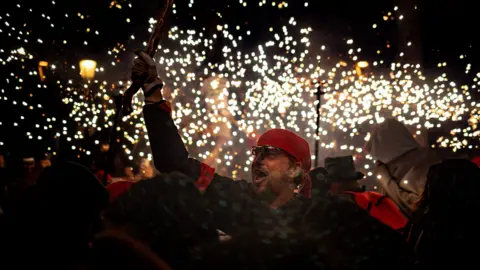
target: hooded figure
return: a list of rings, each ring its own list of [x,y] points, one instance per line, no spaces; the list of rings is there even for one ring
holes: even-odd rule
[[[405,125],[394,119],[386,119],[386,121],[378,125],[374,128],[370,139],[365,146],[365,150],[377,160],[377,167],[375,171],[376,179],[378,183],[392,200],[396,203],[407,216],[411,216],[414,205],[418,200],[424,189],[426,180],[426,176],[431,165],[440,162],[439,158],[427,148],[422,148],[413,137]]]

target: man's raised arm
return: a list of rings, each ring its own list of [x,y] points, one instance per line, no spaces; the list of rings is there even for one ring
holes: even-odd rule
[[[150,143],[155,165],[160,172],[169,173],[175,171],[181,172],[195,179],[198,179],[210,170],[211,176],[213,177],[214,170],[197,160],[189,158],[189,155],[174,123],[171,117],[171,110],[168,102],[164,101],[159,101],[161,102],[145,105],[143,110],[145,122],[147,127]]]
[[[167,173],[176,171],[184,174],[193,179],[198,189],[203,192],[204,207],[212,213],[217,228],[230,234],[238,230],[241,224],[245,224],[249,222],[248,207],[251,196],[249,185],[246,181],[234,181],[230,178],[217,175],[213,168],[197,160],[188,157],[188,153],[171,116],[171,108],[168,102],[164,100],[161,91],[163,84],[157,75],[155,64],[152,58],[140,51],[135,51],[139,57],[135,60],[132,70],[132,80],[144,82],[142,87],[145,97],[145,104],[143,111],[155,165],[160,172]]]
[[[151,57],[141,51],[136,51],[138,58],[134,61],[134,65],[132,69],[132,80],[144,82],[142,87],[145,96],[144,117],[147,128],[155,166],[160,172],[167,173],[177,171],[187,175],[195,179],[199,188],[206,188],[210,183],[214,174],[214,169],[194,159],[188,158],[189,155],[174,123],[171,116],[171,108],[168,102],[164,100],[161,91],[163,85],[162,81],[158,78],[155,63]]]

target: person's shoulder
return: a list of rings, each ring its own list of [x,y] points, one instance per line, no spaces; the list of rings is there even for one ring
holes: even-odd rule
[[[146,187],[159,188],[159,189],[164,188],[170,189],[173,188],[179,188],[183,189],[187,188],[195,188],[196,191],[196,184],[195,186],[196,179],[193,178],[183,173],[179,172],[170,172],[172,173],[167,173],[156,175],[154,177],[136,182],[133,186],[139,189]]]
[[[218,175],[220,174],[215,174],[213,178],[211,183],[208,188],[207,191],[218,193],[221,195],[229,196],[238,197],[244,196],[251,193],[250,181],[242,180],[235,180],[229,177]]]
[[[442,152],[426,148],[421,148],[416,151],[415,156],[416,157],[411,159],[417,162],[415,162],[412,167],[412,171],[421,171],[419,172],[427,171],[431,167],[430,166],[441,163],[443,159],[447,159],[450,157],[449,156]]]
[[[133,184],[130,188],[120,195],[116,201],[110,204],[109,208],[109,212],[122,212],[122,216],[129,212],[129,215],[138,215],[141,209],[159,209],[158,213],[165,211],[161,209],[168,209],[174,205],[180,205],[193,211],[193,209],[201,206],[202,197],[199,191],[196,187],[193,179],[181,173],[174,172],[169,174],[164,174],[148,179],[142,180]]]
[[[109,184],[106,186],[107,190],[111,188],[114,188],[118,186],[130,186],[134,184],[136,182],[131,181],[120,180],[113,182]]]
[[[381,245],[385,244],[390,246],[393,242],[402,245],[403,241],[401,235],[371,216],[369,213],[359,207],[350,199],[346,197],[336,196],[329,196],[322,199],[317,199],[313,201],[308,212],[309,216],[307,220],[313,225],[320,230],[326,230],[343,239],[342,241],[363,241],[366,243],[375,243]]]
[[[212,184],[223,185],[230,185],[240,187],[248,188],[249,184],[249,181],[243,179],[235,180],[232,178],[220,175],[216,173],[215,172],[213,179]]]
[[[118,196],[130,188],[134,183],[135,182],[125,181],[119,181],[112,183],[107,186],[106,187],[106,188],[110,195],[110,200],[114,199],[112,197],[112,196],[116,197]]]
[[[352,226],[356,228],[363,227],[367,228],[370,230],[382,225],[369,215],[367,212],[356,205],[350,194],[344,195],[346,196],[331,195],[313,198],[307,211],[308,215],[306,218],[311,221],[321,223],[326,226],[343,227],[350,227]]]
[[[187,194],[192,197],[197,196],[199,192],[195,184],[195,180],[188,176],[179,172],[173,172],[173,173],[157,175],[151,178],[135,182],[131,182],[127,181],[117,182],[121,186],[126,185],[130,186],[125,193],[121,196],[121,200],[131,203],[134,201],[143,201],[151,199],[154,200],[159,197],[166,198],[174,195],[183,196]],[[110,185],[117,184],[114,183]]]

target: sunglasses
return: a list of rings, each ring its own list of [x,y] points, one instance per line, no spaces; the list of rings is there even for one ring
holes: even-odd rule
[[[279,148],[271,146],[254,146],[251,151],[253,156],[257,157],[274,156],[285,155],[289,157],[290,159],[295,160],[297,159],[285,151]]]

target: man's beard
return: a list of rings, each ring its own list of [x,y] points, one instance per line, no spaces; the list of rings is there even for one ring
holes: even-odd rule
[[[254,191],[258,196],[258,198],[262,201],[269,203],[273,202],[280,195],[279,192],[286,187],[279,189],[279,185],[288,185],[288,181],[286,173],[270,172],[260,167],[255,167],[257,168],[253,168],[252,186]],[[277,187],[274,186],[277,185]]]

